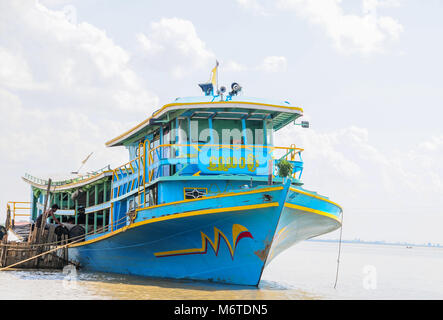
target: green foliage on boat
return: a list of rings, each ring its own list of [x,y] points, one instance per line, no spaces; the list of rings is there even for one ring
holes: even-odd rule
[[[290,162],[285,159],[281,159],[277,164],[278,172],[278,176],[283,177],[287,177],[291,174],[293,170],[293,166]]]

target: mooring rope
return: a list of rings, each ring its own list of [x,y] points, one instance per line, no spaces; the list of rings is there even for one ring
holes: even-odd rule
[[[0,267],[0,271],[3,271],[24,263],[42,256],[64,248],[76,243],[84,241],[84,237],[88,236],[86,235],[94,234],[94,230],[90,232],[80,236],[74,237],[71,239],[77,238],[81,238],[79,239],[57,247],[52,249],[36,255],[27,259],[23,260],[8,266],[1,268]],[[108,226],[106,226],[102,228],[108,227],[114,224],[118,224],[121,220],[128,218],[125,216],[115,222],[107,225]],[[50,245],[47,243],[43,244],[38,244],[44,246]]]
[[[127,216],[123,216],[123,217],[113,223],[100,227],[95,231],[93,230],[88,233],[70,238],[69,240],[73,241],[75,239],[84,237],[87,235],[103,232],[108,227],[112,225],[117,225],[125,219],[127,219]],[[28,244],[28,246],[33,247],[45,246],[52,245],[57,245],[62,243],[61,239],[60,241],[49,242],[47,243],[42,243]],[[17,247],[17,245],[13,244],[4,244],[1,246],[13,247]]]
[[[340,230],[339,247],[338,255],[337,260],[336,278],[335,279],[334,289],[336,289],[337,281],[338,281],[339,267],[340,262],[341,248],[342,239],[343,221],[344,215],[342,211],[341,227]]]

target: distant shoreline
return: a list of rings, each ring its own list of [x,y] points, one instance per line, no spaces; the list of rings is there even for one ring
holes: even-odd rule
[[[374,241],[354,240],[343,240],[340,242],[344,243],[355,244],[363,244],[388,245],[412,247],[426,247],[439,248],[443,248],[443,244],[434,243],[430,243],[426,244],[425,243],[419,244],[415,243],[399,242]],[[309,239],[305,241],[316,242],[320,242],[337,243],[341,240],[337,239]]]

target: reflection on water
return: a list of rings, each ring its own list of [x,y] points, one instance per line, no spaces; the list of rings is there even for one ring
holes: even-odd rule
[[[70,272],[34,270],[12,270],[0,272],[0,299],[166,299],[170,300],[175,299],[230,299],[234,300],[251,299],[384,299],[443,299],[443,248],[406,248],[402,246],[343,244],[340,265],[339,281],[336,291],[333,287],[335,277],[337,257],[337,243],[303,242],[277,257],[265,270],[259,287],[227,285],[203,282],[145,278],[135,276],[77,271],[75,275]],[[77,280],[70,281],[71,277]]]
[[[60,271],[26,270],[14,270],[0,273],[0,299],[145,299],[182,299],[196,299],[200,300],[213,299],[232,299],[236,300],[249,299],[317,299],[321,297],[296,289],[273,282],[264,280],[258,287],[227,285],[203,282],[160,279],[150,279],[142,277],[101,273],[78,272],[75,281],[67,280],[67,275]]]

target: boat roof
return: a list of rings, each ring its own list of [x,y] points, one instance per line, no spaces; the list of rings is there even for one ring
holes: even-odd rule
[[[233,112],[239,112],[247,110],[251,114],[263,113],[267,116],[271,116],[274,122],[274,129],[277,131],[299,117],[303,115],[303,109],[293,105],[287,101],[278,101],[258,98],[239,96],[226,96],[224,99],[221,95],[215,96],[211,96],[186,97],[178,98],[173,102],[165,105],[156,111],[148,118],[129,130],[111,140],[106,142],[106,146],[111,147],[124,145],[145,133],[146,134],[151,130],[157,129],[162,120],[170,121],[188,111],[193,110],[207,111],[209,113],[225,112],[229,110]]]
[[[101,171],[83,175],[70,175],[65,177],[65,179],[55,179],[51,184],[51,192],[55,192],[64,191],[71,189],[78,188],[95,182],[104,178],[112,177],[113,171],[109,169],[110,170],[101,170]],[[38,178],[26,173],[22,178],[25,182],[38,189],[46,190],[48,185],[48,180]]]

